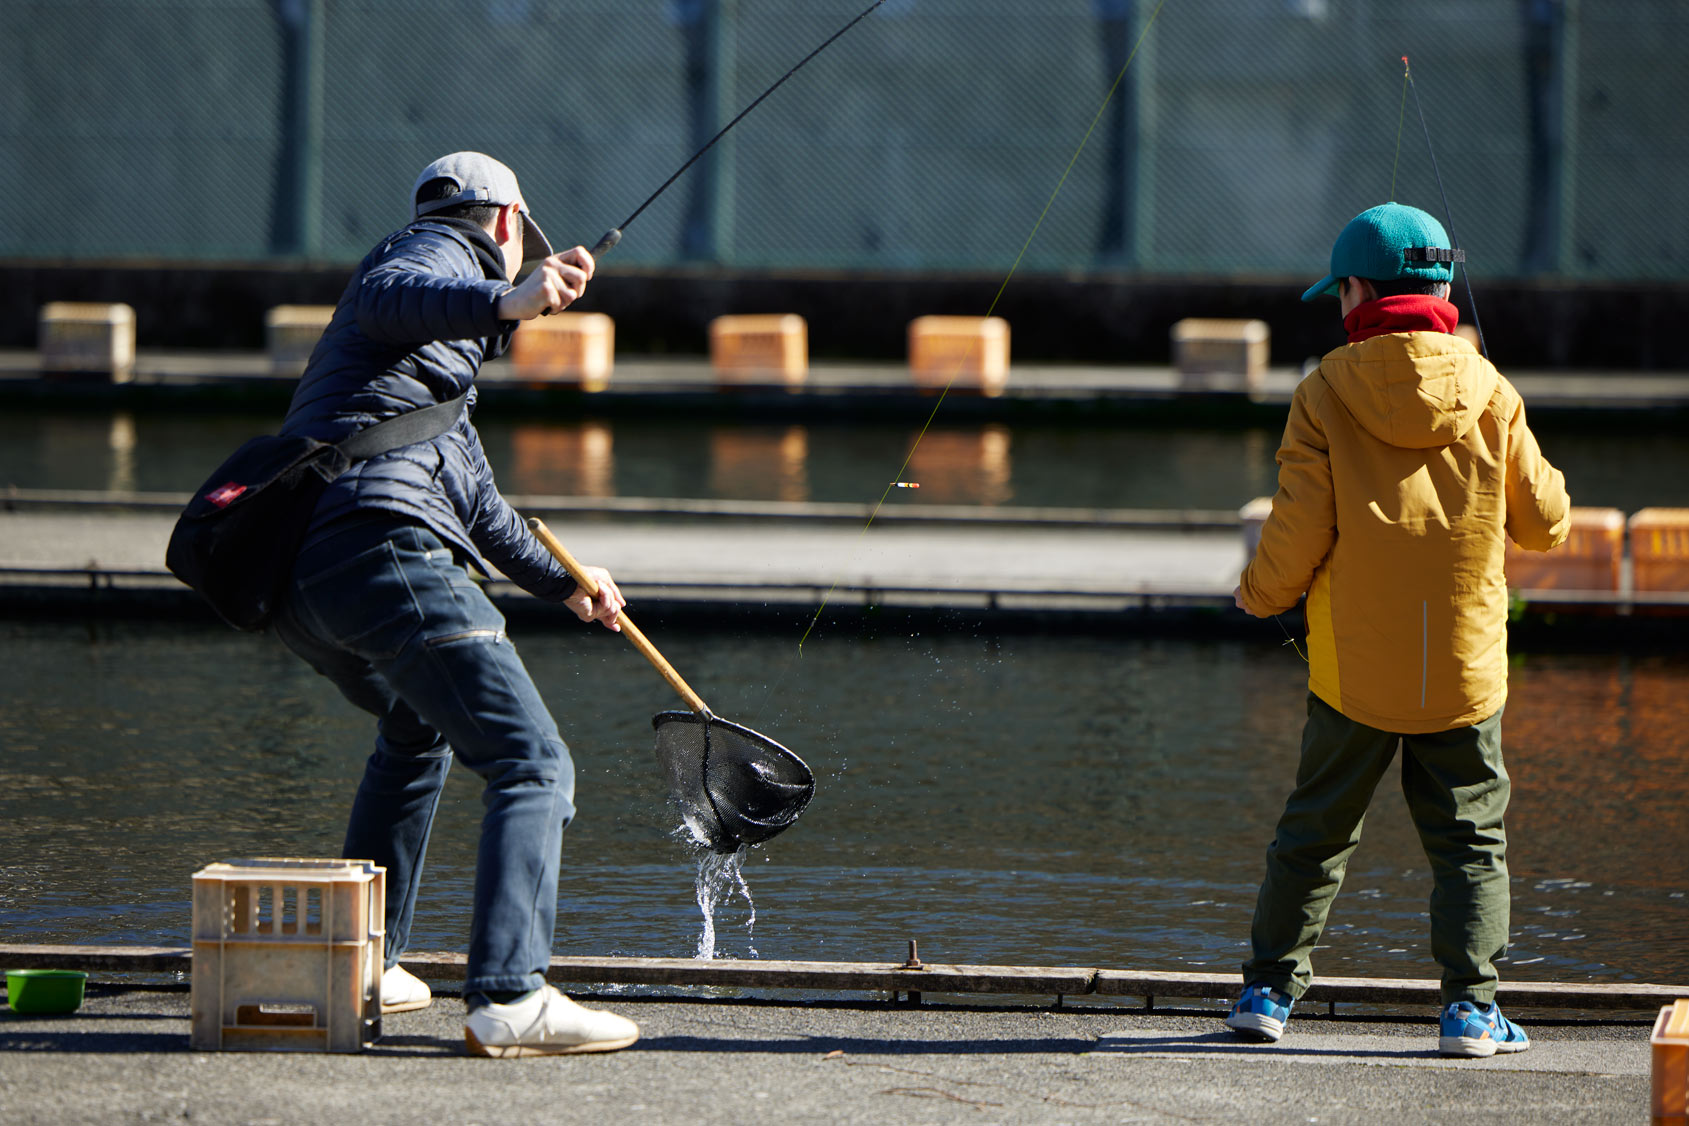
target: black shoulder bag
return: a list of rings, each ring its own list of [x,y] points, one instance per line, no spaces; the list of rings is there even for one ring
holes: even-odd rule
[[[168,545],[165,564],[176,577],[200,594],[227,623],[244,631],[261,631],[279,605],[315,506],[327,485],[356,462],[441,435],[456,423],[468,392],[453,400],[406,413],[358,432],[336,444],[300,436],[267,435],[247,441],[205,480],[177,520]]]

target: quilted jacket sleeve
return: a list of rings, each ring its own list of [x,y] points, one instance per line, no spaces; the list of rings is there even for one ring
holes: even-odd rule
[[[1512,397],[1512,412],[1508,421],[1505,476],[1506,530],[1510,538],[1527,550],[1546,551],[1561,544],[1568,536],[1570,528],[1570,501],[1562,473],[1545,459],[1526,422],[1523,400],[1515,393]]]
[[[467,432],[469,461],[474,483],[475,511],[468,529],[475,546],[482,555],[521,588],[546,601],[558,602],[574,593],[576,583],[531,533],[525,523],[499,492],[474,427],[466,425],[462,429]]]
[[[1317,372],[1298,387],[1277,458],[1279,469],[1278,488],[1255,555],[1245,569],[1239,585],[1243,604],[1259,617],[1283,612],[1293,607],[1312,582],[1316,570],[1331,552],[1336,536],[1336,511],[1328,443],[1317,414],[1317,404],[1326,387]]]
[[[498,336],[502,327],[496,312],[498,300],[510,288],[506,283],[464,273],[474,264],[448,236],[430,231],[413,231],[399,239],[365,275],[356,299],[357,325],[368,338],[385,344],[412,345],[436,341]]]

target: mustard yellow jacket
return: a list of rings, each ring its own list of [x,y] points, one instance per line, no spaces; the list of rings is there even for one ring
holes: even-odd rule
[[[1310,690],[1345,716],[1372,727],[1399,733],[1428,733],[1469,725],[1494,714],[1505,702],[1507,688],[1505,542],[1507,535],[1526,549],[1548,550],[1567,538],[1570,503],[1562,474],[1546,461],[1527,425],[1521,396],[1465,339],[1439,332],[1403,332],[1377,336],[1333,350],[1296,390],[1278,459],[1280,482],[1255,555],[1241,576],[1240,598],[1249,611],[1262,616],[1288,610],[1306,591]]]

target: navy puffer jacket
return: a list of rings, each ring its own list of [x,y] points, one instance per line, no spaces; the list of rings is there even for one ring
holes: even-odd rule
[[[349,524],[384,512],[430,528],[465,559],[483,557],[523,588],[544,599],[558,601],[574,592],[574,582],[533,536],[499,492],[470,416],[477,395],[471,386],[483,361],[503,353],[516,324],[496,317],[497,299],[510,288],[496,244],[480,226],[460,219],[420,220],[384,239],[360,264],[306,366],[281,431],[336,442],[369,425],[470,392],[464,416],[445,434],[357,463],[326,488],[304,542],[308,547]]]

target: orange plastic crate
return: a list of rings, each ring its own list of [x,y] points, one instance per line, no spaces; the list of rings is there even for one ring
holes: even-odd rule
[[[1662,1008],[1651,1035],[1652,1113],[1654,1120],[1675,1119],[1682,1122],[1689,1113],[1689,1000],[1680,1000]]]
[[[1633,589],[1637,592],[1689,592],[1689,508],[1656,508],[1639,509],[1629,520],[1629,534],[1633,573]]]
[[[518,378],[575,385],[586,391],[601,391],[608,386],[613,366],[614,327],[612,318],[602,313],[562,313],[526,320],[513,335],[509,352],[510,363]]]
[[[713,371],[722,382],[779,382],[788,385],[801,385],[808,375],[807,324],[804,318],[795,314],[732,315],[715,318],[710,325],[710,352]]]
[[[917,386],[926,389],[974,390],[989,396],[1001,395],[1006,386],[1009,357],[1009,327],[1007,321],[999,317],[923,316],[911,321],[908,330],[908,355],[910,371]]]
[[[1518,590],[1561,590],[1619,592],[1623,558],[1625,519],[1618,509],[1573,507],[1570,514],[1571,527],[1566,542],[1547,552],[1527,551],[1508,541],[1505,559],[1505,569],[1508,587]]]

